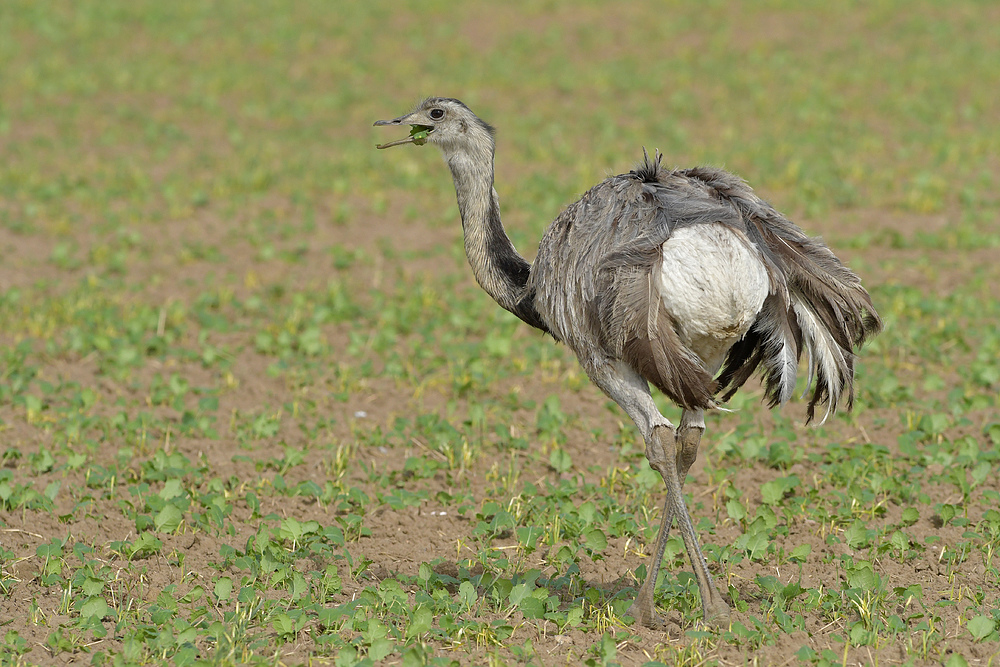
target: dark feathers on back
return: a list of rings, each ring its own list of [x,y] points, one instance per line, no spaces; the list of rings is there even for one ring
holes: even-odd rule
[[[815,373],[816,385],[807,408],[811,420],[817,404],[825,402],[834,410],[843,391],[852,405],[854,350],[883,326],[859,278],[839,261],[820,239],[812,238],[758,197],[743,180],[721,169],[706,167],[682,170],[663,169],[658,151],[652,160],[644,150],[644,160],[630,173],[606,179],[569,207],[554,221],[543,239],[528,284],[535,287],[540,312],[548,313],[551,332],[558,340],[575,341],[574,350],[596,338],[609,356],[625,361],[672,400],[685,408],[716,408],[715,394],[726,400],[756,372],[761,369],[769,405],[783,403],[793,394],[797,363],[804,350],[809,352],[810,381]],[[683,346],[650,280],[662,269],[662,245],[678,227],[719,222],[742,232],[759,252],[771,282],[770,294],[748,333],[731,348],[715,381],[695,354]]]

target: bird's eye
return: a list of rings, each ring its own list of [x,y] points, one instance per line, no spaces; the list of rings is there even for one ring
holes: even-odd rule
[[[429,112],[429,116],[434,120],[438,120],[442,119],[445,114],[444,110],[439,108],[434,108]]]

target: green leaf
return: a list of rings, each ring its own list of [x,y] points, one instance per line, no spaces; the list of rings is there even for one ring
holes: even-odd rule
[[[406,631],[406,638],[416,637],[425,633],[430,630],[433,624],[433,613],[428,607],[422,606],[418,606],[412,613],[410,621]]]
[[[795,654],[801,661],[806,662],[810,662],[814,657],[817,653],[811,647],[807,645],[803,645]]]
[[[514,586],[508,596],[508,599],[511,604],[517,605],[530,594],[530,590],[527,584],[521,583]]]
[[[150,530],[154,528],[153,520],[149,515],[143,514],[136,515],[136,530],[141,533]]]
[[[60,558],[62,555],[62,549],[63,543],[57,538],[53,538],[50,542],[39,545],[36,549],[36,555],[43,559]]]
[[[879,580],[870,563],[866,561],[860,561],[857,566],[847,572],[848,585],[853,588],[869,589],[873,589],[878,586]]]
[[[901,517],[903,524],[907,526],[915,524],[919,519],[919,511],[914,508],[910,507],[903,510]]]
[[[81,591],[88,597],[99,595],[103,589],[105,584],[104,580],[91,576],[87,576],[81,586]]]
[[[280,538],[287,539],[294,541],[298,541],[303,536],[303,529],[301,523],[292,517],[289,517],[281,521],[279,532]]]
[[[776,479],[765,483],[761,486],[761,490],[764,503],[768,505],[775,505],[781,502],[784,496],[799,486],[800,482],[799,478],[795,475]]]
[[[458,597],[465,609],[470,609],[478,601],[478,595],[474,585],[468,581],[464,581],[459,585]]]
[[[139,535],[130,547],[130,556],[137,557],[144,557],[150,555],[159,551],[163,545],[162,541],[157,538],[152,534],[147,532]],[[171,504],[167,507],[173,507]]]
[[[992,477],[992,465],[987,461],[980,461],[970,472],[974,483],[978,485],[986,481],[987,479]]]
[[[515,529],[515,533],[520,544],[530,551],[536,548],[538,539],[542,534],[542,530],[537,526],[520,526]]]
[[[811,544],[802,544],[795,547],[790,554],[790,559],[795,562],[804,562],[811,552]]]
[[[951,655],[945,663],[945,667],[969,667],[967,660],[959,653],[952,653]]]
[[[614,637],[609,633],[605,632],[601,639],[599,651],[600,656],[604,665],[608,665],[612,663],[616,657],[617,653],[617,646]]]
[[[749,557],[753,560],[761,559],[765,556],[770,542],[766,534],[763,531],[747,536],[745,548]]]
[[[101,618],[109,614],[110,609],[103,597],[96,596],[90,598],[84,602],[80,609],[81,618],[88,618],[92,617]]]
[[[556,552],[553,559],[558,562],[568,562],[574,560],[576,555],[575,550],[566,545],[562,545]]]
[[[779,480],[773,480],[763,484],[761,487],[763,502],[769,505],[773,505],[780,502],[784,495],[784,489]]]
[[[910,541],[906,534],[898,530],[893,532],[890,538],[890,544],[898,550],[903,551],[909,548],[910,544]]]
[[[395,650],[395,643],[391,640],[384,638],[380,638],[372,640],[368,652],[368,657],[376,663],[380,662]]]
[[[401,664],[402,667],[424,667],[427,663],[427,657],[423,648],[419,646],[412,646],[403,652]],[[355,665],[354,661],[349,663],[344,663],[345,665]],[[340,667],[339,662],[337,667]]]
[[[1000,422],[993,422],[984,429],[985,433],[989,436],[990,440],[994,446],[1000,446]]]
[[[294,572],[292,576],[291,593],[291,597],[294,601],[300,599],[309,589],[308,583],[303,575],[299,572]]]
[[[956,516],[957,512],[956,507],[951,504],[946,503],[941,505],[940,510],[938,514],[943,524],[947,524]]]
[[[858,622],[851,626],[849,633],[851,644],[858,646],[862,646],[869,643],[873,634],[873,632],[867,629],[863,623]]]
[[[996,623],[992,618],[985,616],[978,616],[969,620],[967,626],[968,630],[977,641],[982,641],[990,635],[996,628]]]
[[[845,542],[852,548],[856,549],[861,548],[867,545],[869,540],[868,530],[865,523],[858,520],[856,521],[844,531]]]
[[[180,602],[187,604],[195,602],[201,598],[204,594],[204,588],[199,585],[195,585],[187,594],[180,598]]]
[[[293,633],[295,628],[294,619],[285,612],[281,612],[274,617],[272,623],[272,627],[280,634],[285,635]]]
[[[366,628],[362,634],[365,641],[369,644],[377,639],[385,638],[388,632],[388,627],[378,619],[373,618],[368,620]]]
[[[47,485],[44,492],[45,497],[49,499],[50,501],[54,501],[60,489],[61,485],[61,481],[57,480]]]
[[[602,530],[595,528],[585,531],[584,536],[585,544],[588,549],[599,552],[603,551],[607,546],[608,542],[605,534]]]
[[[805,592],[805,589],[797,582],[792,582],[782,588],[780,595],[784,600],[791,600]]]
[[[198,400],[198,407],[200,411],[207,412],[213,412],[219,409],[219,400],[217,396],[206,396]]]
[[[431,128],[419,125],[411,125],[410,135],[413,139],[413,143],[418,146],[424,144],[430,132]]]
[[[572,461],[570,456],[563,448],[557,448],[552,451],[549,458],[550,465],[559,473],[566,473],[572,466]]]
[[[591,501],[587,501],[580,505],[577,511],[577,513],[583,522],[588,525],[593,522],[596,512],[596,507],[595,503]]]
[[[231,578],[227,576],[223,576],[217,580],[214,589],[214,595],[221,601],[225,601],[230,599],[233,587],[233,582]]]
[[[50,471],[54,466],[55,460],[51,452],[47,449],[40,449],[39,454],[36,456],[32,457],[32,466],[37,472],[42,473]]]
[[[154,520],[155,527],[158,532],[171,533],[175,532],[180,525],[183,519],[183,514],[177,506],[168,503],[158,512]]]
[[[739,500],[735,499],[731,499],[726,503],[726,507],[729,517],[735,521],[742,521],[747,515],[747,510]]]
[[[545,611],[545,606],[544,601],[531,596],[527,596],[521,600],[518,606],[523,615],[527,618],[538,619],[544,617]]]
[[[184,495],[184,491],[181,480],[175,478],[166,481],[163,488],[157,495],[164,500],[170,500],[173,498]]]

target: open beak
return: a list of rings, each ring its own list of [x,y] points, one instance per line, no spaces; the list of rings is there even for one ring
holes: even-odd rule
[[[411,124],[410,136],[406,138],[377,145],[376,149],[383,149],[395,146],[411,143],[418,145],[422,145],[426,142],[427,136],[435,129],[431,126],[421,125]],[[411,113],[392,120],[378,120],[372,125],[377,126],[384,126],[389,125],[393,126],[406,124],[407,119],[414,115]]]

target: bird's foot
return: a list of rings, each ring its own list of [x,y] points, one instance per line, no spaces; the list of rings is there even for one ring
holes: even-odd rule
[[[626,613],[635,619],[635,624],[643,626],[654,630],[663,631],[667,631],[667,623],[665,619],[655,611],[652,604],[646,605],[641,605],[638,598],[630,607]]]
[[[652,593],[647,592],[646,587],[641,587],[635,599],[625,614],[632,616],[636,625],[641,625],[656,630],[665,631],[669,628],[667,621],[656,612]],[[710,627],[718,629],[728,629],[730,622],[730,608],[713,584],[703,603],[703,622]]]
[[[710,626],[719,629],[728,629],[730,621],[730,609],[726,603],[719,596],[714,599],[710,599],[703,604],[703,621]]]
[[[644,585],[640,587],[632,604],[626,613],[635,619],[635,624],[643,626],[654,630],[667,631],[667,624],[666,620],[656,612],[652,587],[648,586],[644,583]]]

